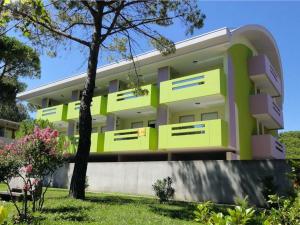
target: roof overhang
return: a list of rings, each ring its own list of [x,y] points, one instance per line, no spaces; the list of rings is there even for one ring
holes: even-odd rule
[[[154,65],[158,66],[177,57],[197,51],[201,51],[212,48],[224,48],[224,46],[229,47],[233,39],[236,39],[240,37],[246,38],[254,46],[258,53],[261,52],[267,55],[271,62],[282,78],[282,70],[280,57],[278,48],[276,43],[270,32],[263,27],[258,25],[249,25],[231,30],[226,27],[176,43],[176,53],[163,57],[159,51],[155,50],[136,56],[135,61],[141,68],[144,67]],[[18,94],[17,98],[21,100],[26,100],[28,101],[39,96],[47,95],[56,92],[61,91],[62,89],[74,87],[83,84],[87,73],[83,73],[78,75],[67,78],[30,90]],[[115,74],[119,74],[130,70],[132,66],[132,61],[124,60],[119,62],[103,66],[97,69],[96,81],[99,80],[111,79]]]

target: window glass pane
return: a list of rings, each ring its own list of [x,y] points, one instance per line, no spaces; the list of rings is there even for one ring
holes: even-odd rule
[[[140,122],[135,122],[131,123],[131,128],[142,128],[143,126],[143,122],[142,121]]]
[[[0,127],[0,137],[4,137],[5,130],[4,127]]]
[[[201,120],[204,121],[209,120],[213,120],[218,119],[218,112],[212,112],[210,113],[202,113],[201,116]]]
[[[195,120],[194,115],[183,115],[185,116],[180,116],[179,119],[179,123],[194,122]]]

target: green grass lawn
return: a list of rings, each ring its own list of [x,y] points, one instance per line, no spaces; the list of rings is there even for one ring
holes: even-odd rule
[[[171,202],[167,204],[159,204],[157,200],[153,198],[135,196],[131,196],[119,194],[95,193],[88,193],[85,201],[70,199],[68,196],[68,191],[63,189],[50,189],[46,196],[44,211],[43,216],[39,224],[51,225],[58,224],[94,224],[117,225],[122,225],[133,224],[140,225],[153,224],[162,225],[199,224],[193,221],[193,212],[195,205],[191,203],[179,202]],[[9,202],[8,205],[10,213],[10,217],[15,213],[13,205]],[[0,185],[0,190],[6,190],[5,185]]]

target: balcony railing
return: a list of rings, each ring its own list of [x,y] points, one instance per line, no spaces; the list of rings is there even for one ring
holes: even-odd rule
[[[113,131],[105,132],[105,142],[104,146],[105,152],[110,152],[133,151],[141,151],[156,150],[157,148],[157,130],[154,128],[147,127],[143,128],[132,129]]]
[[[90,153],[99,153],[103,152],[104,148],[104,133],[92,133],[91,136],[91,144]],[[69,138],[69,143],[68,151],[73,154],[75,154],[77,150],[79,138],[79,135],[75,135],[75,136]]]
[[[282,129],[283,127],[283,114],[281,108],[275,103],[270,95],[264,94],[258,94],[256,95],[250,96],[250,108],[252,115],[265,125],[268,129]]]
[[[254,159],[285,159],[285,146],[281,143],[274,137],[272,135],[266,134],[264,135],[256,135],[252,136],[252,140],[253,156]]]
[[[160,85],[160,103],[169,103],[184,100],[190,99],[194,99],[201,100],[201,98],[210,97],[209,101],[210,100],[214,100],[213,97],[223,97],[226,91],[225,84],[225,75],[223,74],[221,69],[217,69],[209,71],[179,78],[167,81],[162,82]]]
[[[60,105],[59,105],[42,109],[39,109],[37,112],[37,114],[36,118],[39,119],[47,120],[51,122],[55,122],[66,121],[67,119],[67,105],[62,105],[64,104]]]
[[[268,93],[272,96],[280,96],[282,93],[282,82],[280,77],[273,66],[265,55],[256,55],[258,56],[254,56],[249,60],[248,64],[249,72],[250,79],[254,82],[256,87],[266,93]]]
[[[141,95],[136,94],[134,89],[124,90],[126,91],[121,91],[109,94],[108,97],[107,112],[115,112],[132,109],[136,109],[146,107],[157,107],[158,101],[158,94],[157,89],[158,88],[153,85],[142,86],[141,88],[145,93]]]
[[[98,97],[93,97],[91,105],[91,115],[94,116],[99,116],[103,115],[103,117],[106,113],[106,106],[107,98],[102,96],[96,96]],[[80,101],[76,101],[68,104],[68,108],[67,119],[70,120],[78,120],[79,118]]]
[[[228,144],[228,136],[227,123],[220,119],[215,120],[202,121],[183,123],[159,126],[159,149],[215,149],[226,148]]]

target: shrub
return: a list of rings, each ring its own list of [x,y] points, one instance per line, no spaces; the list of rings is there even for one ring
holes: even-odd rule
[[[245,199],[239,200],[236,201],[237,206],[234,207],[234,209],[227,209],[228,215],[226,218],[226,221],[230,224],[237,224],[239,225],[254,224],[250,222],[254,219],[255,214],[255,210],[251,207],[250,206],[249,208],[247,196]]]
[[[32,210],[33,212],[37,210],[41,211],[43,207],[45,194],[50,184],[53,174],[64,162],[64,152],[63,154],[64,145],[60,140],[58,131],[50,128],[40,129],[39,127],[35,127],[33,133],[25,136],[10,144],[5,146],[3,150],[0,150],[0,181],[5,181],[10,191],[9,182],[13,177],[20,177],[22,182],[24,196],[21,208],[14,202],[14,205],[18,213],[18,218],[16,218],[19,222],[28,221],[31,219],[28,214],[29,209],[27,196],[30,195],[32,199]],[[44,190],[41,186],[41,182],[45,182],[47,180]],[[39,186],[41,191],[38,193]]]
[[[273,176],[266,176],[261,180],[262,184],[262,193],[266,202],[269,200],[269,196],[271,195],[275,195],[277,193],[278,187],[279,186],[275,185],[274,178]]]
[[[212,202],[208,201],[197,205],[196,210],[194,212],[195,217],[195,221],[196,221],[202,224],[207,224],[211,215],[212,210],[212,206],[213,206]]]
[[[168,177],[163,179],[158,179],[152,186],[156,196],[159,198],[160,202],[160,203],[170,201],[168,200],[174,197],[175,190],[172,186],[173,180],[172,182],[172,178]]]
[[[270,209],[269,214],[267,221],[271,224],[283,224],[296,225],[300,224],[300,197],[298,192],[298,196],[294,199],[291,199],[280,197],[276,195],[273,195],[268,198],[270,198],[269,202],[273,207]]]
[[[34,129],[35,127],[39,127],[41,129],[49,128],[54,129],[54,125],[50,122],[48,120],[36,119],[26,119],[28,120],[23,120],[20,124],[18,131],[16,133],[16,137],[18,138],[22,138],[27,135],[30,135],[34,133]]]
[[[195,217],[195,221],[199,222],[200,224],[219,225],[241,225],[254,224],[253,222],[255,218],[255,210],[252,208],[248,206],[248,199],[246,198],[242,200],[237,200],[236,203],[237,205],[233,208],[228,208],[227,210],[227,214],[225,215],[221,212],[217,212],[213,211],[213,204],[210,202],[206,202],[198,205],[196,210],[194,211]]]

